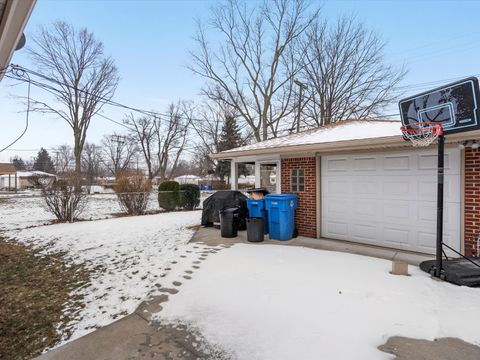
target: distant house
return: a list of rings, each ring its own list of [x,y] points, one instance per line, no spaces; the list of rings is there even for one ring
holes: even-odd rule
[[[15,164],[11,163],[0,163],[0,190],[16,190],[18,185],[17,171],[16,170]]]
[[[194,175],[184,175],[176,177],[173,179],[180,184],[191,184],[198,185],[200,180],[201,180],[201,177]]]
[[[11,174],[5,174],[1,170],[4,164],[0,164],[0,189],[9,190],[20,190],[31,189],[36,188],[43,184],[48,184],[54,182],[56,179],[56,175],[40,171],[17,171],[14,178]]]

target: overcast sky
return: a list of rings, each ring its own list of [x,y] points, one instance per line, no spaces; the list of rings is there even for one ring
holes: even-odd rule
[[[135,107],[164,111],[168,103],[181,99],[197,100],[202,80],[192,75],[186,67],[190,60],[188,52],[194,46],[191,37],[195,31],[195,18],[207,20],[213,1],[69,1],[38,0],[26,29],[27,45],[29,35],[41,25],[47,25],[56,20],[64,20],[78,27],[85,27],[104,43],[106,52],[114,58],[122,79],[113,100]],[[399,66],[405,65],[409,72],[402,84],[409,95],[437,86],[454,78],[479,74],[478,60],[480,56],[480,30],[477,25],[480,11],[480,1],[328,1],[323,3],[323,15],[331,19],[340,15],[355,14],[360,21],[377,32],[387,42],[386,53],[386,62]],[[40,147],[51,148],[61,144],[69,144],[73,142],[71,130],[65,122],[54,117],[31,113],[29,129],[24,137],[8,151],[0,153],[0,162],[8,161],[13,155],[17,154],[28,160],[35,155]],[[14,96],[26,96],[26,84],[13,86],[12,80],[4,79],[0,84],[0,148],[6,145],[22,132],[25,122],[25,105]],[[89,130],[88,141],[97,143],[104,134],[124,131],[121,127],[101,118],[95,118]],[[30,68],[36,68],[21,49],[14,56],[11,62]],[[105,106],[104,114],[121,122],[124,111]],[[32,89],[32,98],[43,98],[42,90]],[[397,109],[393,107],[389,113],[396,113]],[[429,82],[433,84],[416,86]]]

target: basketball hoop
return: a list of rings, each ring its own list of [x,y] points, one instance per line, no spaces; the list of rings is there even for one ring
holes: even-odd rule
[[[401,130],[405,139],[410,141],[414,147],[426,147],[432,144],[439,136],[443,135],[443,128],[440,122],[413,122],[409,124],[402,126]]]

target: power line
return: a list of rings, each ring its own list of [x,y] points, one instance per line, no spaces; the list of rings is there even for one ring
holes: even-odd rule
[[[171,121],[172,114],[158,112],[146,110],[123,104],[89,92],[85,90],[76,88],[69,84],[60,81],[19,65],[12,65],[13,70],[14,68],[20,69],[26,73],[28,72],[31,74],[56,84],[79,92],[97,99],[101,101],[104,104],[117,107],[122,108],[136,112],[149,116],[157,117],[161,118],[162,117],[166,118],[166,120]],[[44,89],[47,88],[55,92],[60,93],[59,89],[38,81],[32,81],[32,84],[39,87]],[[14,77],[8,76],[11,78],[22,81],[25,81],[22,77]],[[189,120],[203,121],[206,119],[201,119],[188,117]],[[178,117],[185,118],[185,116],[177,115]]]
[[[171,121],[172,114],[151,111],[142,109],[117,102],[91,93],[82,89],[77,89],[70,85],[49,77],[27,68],[17,65],[12,65],[13,68],[17,68],[48,81],[55,83],[61,86],[67,87],[101,100],[103,104],[122,108],[141,113],[145,115],[163,118],[167,118],[166,120]],[[395,92],[405,89],[421,88],[458,80],[467,77],[465,76],[456,77],[426,82],[399,86],[395,88]],[[37,86],[46,90],[48,89],[57,93],[61,92],[56,88],[51,86],[37,81],[31,81],[33,85]],[[118,122],[101,114],[97,114],[108,120],[114,122],[131,130],[133,129],[128,127],[124,124]],[[203,118],[204,119],[188,117],[189,120],[199,121],[202,122],[207,120]],[[24,79],[16,77],[7,76],[7,77],[22,81],[26,81]],[[476,74],[472,76],[480,76],[480,72]],[[185,118],[185,116],[177,115],[177,116]]]
[[[27,73],[23,73],[27,76],[28,81],[27,84],[27,108],[25,120],[25,127],[22,133],[14,140],[6,146],[4,148],[0,149],[0,153],[7,149],[16,143],[24,136],[28,129],[29,125],[30,102],[30,98],[31,82],[30,77]]]

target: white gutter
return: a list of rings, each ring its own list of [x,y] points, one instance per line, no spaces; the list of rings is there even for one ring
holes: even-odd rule
[[[0,81],[2,80],[4,72],[2,70],[8,66],[30,16],[33,10],[36,0],[7,0],[3,14],[0,20]]]

